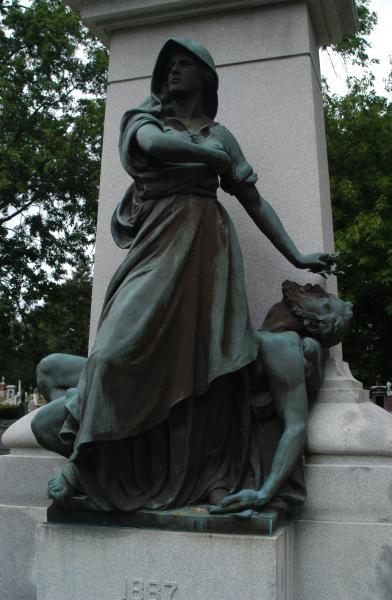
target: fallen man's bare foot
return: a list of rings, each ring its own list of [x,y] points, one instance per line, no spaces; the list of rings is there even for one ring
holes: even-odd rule
[[[61,474],[56,475],[49,480],[48,487],[48,496],[58,503],[66,506],[71,498],[76,494],[76,489],[68,483],[64,476],[60,473]]]

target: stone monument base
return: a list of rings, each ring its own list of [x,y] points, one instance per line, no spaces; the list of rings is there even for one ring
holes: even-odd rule
[[[46,451],[38,445],[31,431],[30,423],[35,413],[30,413],[17,421],[6,430],[2,439],[5,446],[10,449],[10,453],[0,456],[0,600],[36,600],[36,530],[37,524],[45,521],[47,507],[49,503],[47,496],[47,482],[61,467],[65,459],[55,454]]]
[[[63,458],[39,448],[12,448],[10,454],[0,456],[0,600],[36,600],[35,589],[36,567],[35,555],[36,547],[36,525],[46,519],[46,510],[49,503],[46,492],[48,478],[52,477],[62,466]]]
[[[392,524],[381,522],[303,521],[295,521],[294,600],[390,600],[392,596]]]
[[[214,515],[209,513],[206,505],[187,506],[169,510],[149,510],[145,509],[129,512],[119,510],[108,512],[96,510],[85,510],[84,505],[84,497],[76,497],[72,499],[72,507],[65,509],[55,502],[48,508],[47,517],[48,523],[78,524],[86,525],[115,526],[143,529],[158,529],[162,530],[204,533],[242,534],[249,535],[272,535],[278,525],[284,525],[284,515],[275,510],[266,510],[260,513],[248,509],[236,514]]]
[[[293,530],[292,525],[281,527],[271,536],[215,534],[180,532],[71,524],[43,524],[38,527],[38,551],[37,600],[144,600],[256,600],[292,600],[292,560]]]

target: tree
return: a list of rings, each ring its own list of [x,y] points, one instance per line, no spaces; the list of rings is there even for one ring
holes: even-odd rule
[[[60,284],[76,272],[84,272],[82,280],[74,275],[72,282],[83,281],[83,287],[89,278],[94,240],[103,124],[107,52],[81,25],[78,17],[59,0],[33,0],[25,5],[18,1],[3,2],[0,7],[3,28],[0,33],[0,107],[0,333],[6,352],[0,355],[1,372],[10,367],[9,358],[20,345],[25,327],[31,327],[31,311],[38,311],[43,302],[50,312],[52,299],[56,304]],[[84,318],[89,321],[89,310],[84,306]],[[87,343],[86,331],[84,327],[84,348]],[[62,323],[60,319],[58,326],[60,339]]]
[[[386,380],[391,377],[392,305],[392,248],[391,244],[392,218],[392,102],[376,95],[369,79],[351,81],[349,93],[343,97],[330,96],[325,103],[328,148],[336,246],[352,266],[345,278],[339,281],[340,293],[355,303],[355,314],[352,331],[344,346],[345,354],[356,375],[368,385],[373,384],[378,373]]]
[[[7,380],[15,382],[23,378],[24,385],[34,385],[36,366],[41,358],[53,352],[61,352],[79,355],[86,355],[89,326],[89,319],[91,295],[91,278],[88,272],[80,270],[73,277],[50,289],[49,296],[43,299],[42,303],[36,306],[26,313],[23,320],[13,319],[9,320],[7,335],[0,337],[0,351],[4,357],[4,362],[6,366]]]
[[[368,68],[374,62],[378,62],[369,58],[368,50],[371,46],[368,37],[372,32],[377,22],[377,14],[369,8],[369,0],[356,0],[357,13],[358,19],[358,25],[357,29],[353,34],[345,36],[342,41],[332,46],[332,50],[341,56],[346,63],[351,64],[358,65],[364,68]]]
[[[362,77],[348,77],[348,93],[341,97],[330,94],[328,87],[324,84],[324,102],[336,247],[343,253],[344,260],[352,265],[346,276],[339,281],[340,294],[354,303],[354,317],[352,330],[343,346],[345,359],[349,362],[355,376],[367,385],[372,385],[380,372],[385,381],[391,378],[392,370],[390,345],[392,340],[392,250],[391,245],[392,213],[392,103],[385,98],[378,96],[373,89],[372,61],[368,54],[369,43],[366,38],[377,21],[376,13],[369,11],[368,2],[359,2],[359,29],[357,33],[344,39],[335,48],[347,61],[362,66]]]

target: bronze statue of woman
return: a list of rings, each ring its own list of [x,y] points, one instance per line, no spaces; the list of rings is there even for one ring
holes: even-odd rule
[[[247,458],[251,417],[246,368],[256,360],[260,344],[249,318],[240,248],[232,221],[216,197],[217,185],[237,198],[259,229],[294,266],[316,272],[329,270],[333,259],[327,253],[300,254],[271,206],[261,197],[255,185],[257,176],[245,159],[234,136],[215,119],[218,105],[218,77],[210,52],[192,40],[170,39],[160,51],[152,77],[151,94],[143,104],[127,112],[121,121],[120,154],[122,164],[134,181],[113,216],[111,233],[119,246],[130,250],[109,284],[94,346],[76,386],[41,410],[33,420],[32,428],[40,444],[69,458],[61,473],[49,482],[49,495],[66,507],[74,495],[85,495],[89,507],[103,510],[176,507],[196,503],[217,503],[240,485]]]

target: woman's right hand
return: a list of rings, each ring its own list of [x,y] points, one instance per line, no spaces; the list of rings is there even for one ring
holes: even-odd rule
[[[225,151],[221,150],[215,150],[212,159],[211,166],[218,174],[221,178],[232,177],[234,169],[234,164],[231,158]]]
[[[219,177],[226,177],[232,175],[233,173],[234,164],[230,156],[226,153],[222,144],[216,140],[209,138],[202,138],[198,141],[198,145],[200,145],[204,148],[209,150],[210,154],[210,158],[208,162],[209,166],[218,173]]]

